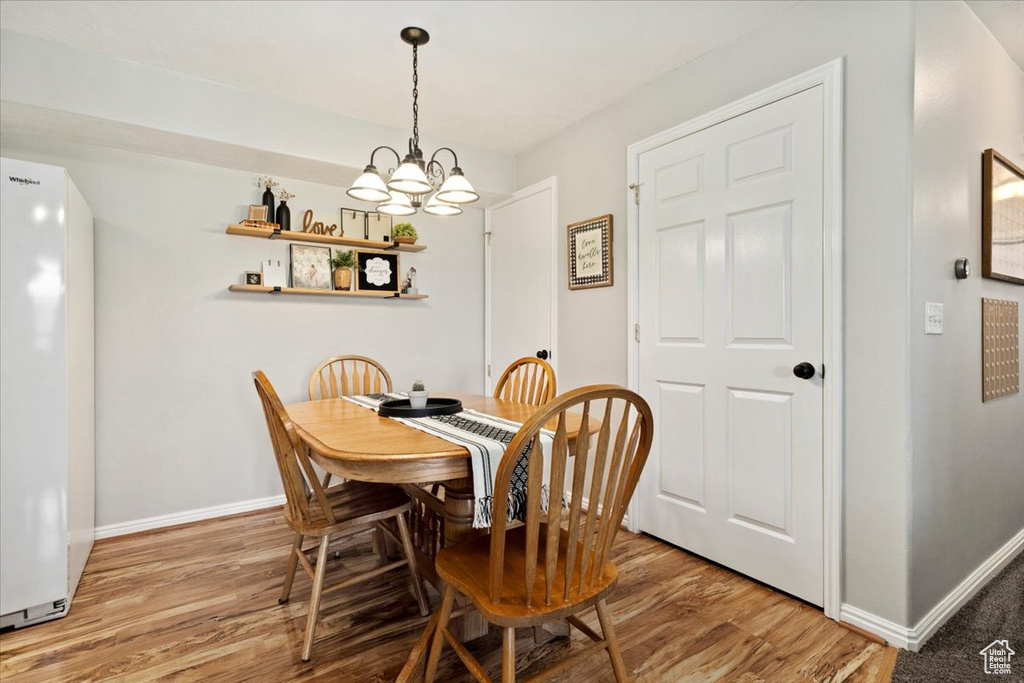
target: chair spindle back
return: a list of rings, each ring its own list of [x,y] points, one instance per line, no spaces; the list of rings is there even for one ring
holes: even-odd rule
[[[543,554],[544,601],[550,605],[560,558],[564,556],[563,600],[568,600],[573,589],[578,595],[592,586],[602,573],[611,547],[650,451],[653,434],[653,417],[647,402],[636,393],[615,385],[594,385],[577,389],[557,397],[540,409],[521,427],[508,446],[499,467],[495,483],[491,534],[489,598],[499,603],[504,583],[504,552],[506,539],[508,495],[511,480],[520,455],[527,451],[527,474],[525,571],[522,586],[525,605],[530,605],[537,581],[538,555]],[[550,459],[550,503],[546,512],[542,511],[542,489],[545,452],[539,447],[541,430],[550,421],[556,421]],[[564,491],[570,454],[572,459],[572,484],[568,515],[568,543],[560,542],[563,510],[560,493]],[[570,449],[566,425],[566,412],[582,404],[582,420],[576,441]],[[603,400],[605,405],[592,458],[590,428],[592,403]],[[589,472],[591,482],[588,497],[583,494]],[[581,506],[585,496],[589,500],[585,514]],[[613,422],[620,413],[618,423],[613,432]]]
[[[357,355],[341,355],[329,359],[320,364],[311,375],[308,391],[310,400],[318,400],[358,394],[367,394],[393,391],[392,381],[386,369],[377,361],[368,357]]]
[[[333,524],[335,520],[332,509],[306,453],[305,447],[295,432],[289,417],[275,389],[262,371],[252,373],[260,397],[278,468],[286,496],[286,512],[289,519],[304,525],[310,525],[313,520],[310,513],[310,497],[315,500],[327,522]]]
[[[500,377],[493,394],[494,398],[541,406],[556,396],[556,380],[554,371],[548,363],[536,357],[524,357],[515,361],[508,366]]]

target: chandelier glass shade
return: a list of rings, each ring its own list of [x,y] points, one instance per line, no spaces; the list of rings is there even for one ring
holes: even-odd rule
[[[360,201],[373,202],[382,202],[390,199],[391,196],[384,182],[379,175],[376,168],[369,165],[348,190],[347,194]]]
[[[379,212],[394,216],[406,216],[415,214],[417,210],[413,206],[409,196],[400,192],[391,192],[388,200],[378,205],[377,209]]]
[[[424,212],[432,215],[443,216],[453,216],[463,214],[462,208],[456,204],[448,203],[438,199],[438,193],[435,192],[427,202],[424,208]]]
[[[413,128],[406,155],[402,157],[395,149],[385,145],[375,148],[370,157],[370,163],[347,191],[348,195],[360,201],[379,202],[377,210],[386,214],[404,216],[415,214],[421,206],[427,214],[442,216],[453,216],[463,213],[460,205],[477,201],[479,197],[459,166],[456,152],[448,147],[439,148],[426,161],[419,145],[418,114],[418,47],[428,42],[429,34],[421,28],[407,27],[401,31],[401,39],[413,47]],[[374,162],[374,157],[380,150],[387,150],[395,155],[396,165],[385,183]],[[447,173],[437,156],[446,152],[452,156],[453,164]],[[429,199],[424,207],[423,200],[429,194]]]

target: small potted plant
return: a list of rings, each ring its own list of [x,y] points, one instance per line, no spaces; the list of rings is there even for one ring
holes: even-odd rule
[[[395,243],[402,244],[414,244],[418,237],[417,232],[411,223],[400,223],[395,225],[392,231],[392,238]]]
[[[335,254],[332,259],[332,264],[334,268],[333,274],[334,286],[336,290],[351,290],[353,272],[352,269],[355,265],[355,257],[351,250],[347,251],[335,250]]]
[[[429,395],[422,380],[418,380],[413,383],[411,390],[408,393],[411,408],[416,409],[421,409],[426,407],[427,400]]]

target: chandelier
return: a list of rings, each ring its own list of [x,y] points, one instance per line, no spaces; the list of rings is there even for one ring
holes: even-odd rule
[[[403,159],[393,147],[385,145],[375,148],[371,154],[370,163],[347,191],[348,195],[358,200],[378,203],[377,211],[394,216],[414,215],[421,206],[428,215],[455,216],[463,212],[460,205],[476,201],[479,197],[459,167],[456,153],[449,147],[438,148],[426,162],[419,146],[418,113],[418,47],[429,42],[429,34],[423,28],[407,27],[399,33],[403,41],[412,46],[413,60],[413,127],[407,153]],[[394,154],[398,163],[397,168],[389,170],[390,176],[386,184],[373,161],[380,150],[387,150]],[[442,164],[436,157],[443,152],[449,152],[455,161],[447,175]]]

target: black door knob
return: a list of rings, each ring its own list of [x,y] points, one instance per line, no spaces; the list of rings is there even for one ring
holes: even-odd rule
[[[537,357],[542,360],[547,360],[549,356],[549,354],[547,350],[541,350],[536,353]]]
[[[806,380],[811,379],[815,374],[815,367],[811,364],[807,362],[802,362],[793,367],[793,372],[796,377]]]

